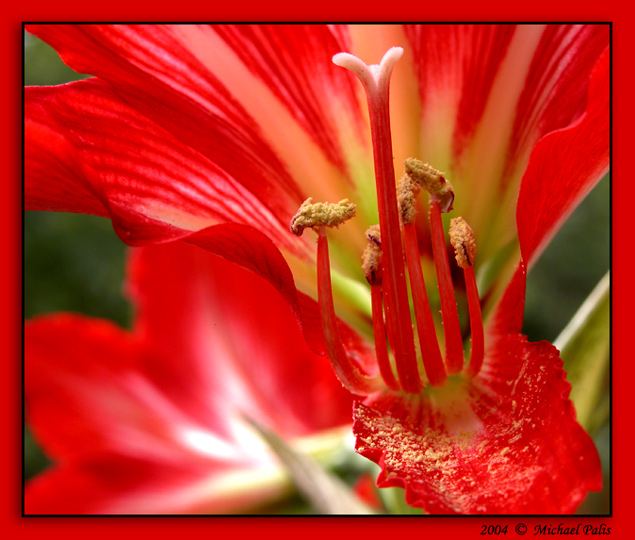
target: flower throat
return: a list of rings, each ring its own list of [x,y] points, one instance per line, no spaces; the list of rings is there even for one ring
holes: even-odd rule
[[[404,52],[401,48],[393,47],[384,56],[379,65],[368,66],[356,57],[346,53],[339,53],[333,57],[333,62],[352,71],[363,85],[368,103],[377,193],[379,224],[370,228],[366,233],[369,243],[363,255],[363,268],[371,289],[373,329],[379,376],[366,373],[347,354],[339,332],[333,302],[326,228],[338,225],[355,216],[355,205],[346,200],[334,204],[305,201],[291,221],[290,230],[299,236],[306,227],[311,228],[318,233],[317,263],[318,299],[328,355],[341,382],[353,393],[370,393],[381,388],[382,382],[392,390],[418,394],[425,388],[426,382],[433,387],[442,387],[449,376],[463,371],[463,343],[442,222],[441,214],[452,209],[454,194],[452,187],[442,173],[414,158],[405,161],[405,175],[396,186],[393,163],[389,111],[389,81],[394,65]],[[464,270],[472,339],[471,357],[466,372],[470,376],[477,374],[483,362],[484,348],[482,317],[473,266],[475,246],[472,230],[461,217],[451,220],[449,234],[458,264]],[[415,223],[417,194],[424,188],[430,195],[429,217],[433,256],[435,264],[445,339],[445,359],[441,354],[422,272]],[[406,277],[407,266],[416,326],[424,373],[420,373],[415,344]],[[388,344],[393,353],[391,363]]]

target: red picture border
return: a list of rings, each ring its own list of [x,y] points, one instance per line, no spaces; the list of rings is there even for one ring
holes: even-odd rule
[[[634,364],[633,353],[626,348],[626,337],[633,332],[629,327],[634,317],[630,308],[634,288],[626,283],[628,268],[631,260],[627,206],[630,202],[635,181],[625,162],[633,152],[626,147],[632,141],[633,101],[632,37],[630,8],[613,6],[605,2],[534,0],[530,2],[477,2],[462,0],[451,2],[389,2],[373,7],[366,1],[347,2],[324,0],[318,3],[301,2],[272,4],[263,1],[179,3],[136,2],[112,0],[106,3],[78,1],[61,3],[33,0],[29,2],[11,2],[3,8],[1,33],[4,69],[2,112],[4,167],[1,196],[4,264],[0,264],[2,274],[1,323],[3,350],[1,405],[2,462],[0,529],[7,532],[6,538],[97,538],[162,537],[201,538],[229,535],[282,538],[339,536],[411,536],[433,538],[458,532],[463,539],[481,535],[482,525],[508,525],[508,537],[517,535],[515,528],[522,521],[532,537],[535,524],[574,526],[579,522],[597,527],[604,523],[614,537],[623,538],[631,535],[628,488],[632,485],[632,468],[628,458],[633,429],[627,419],[633,408],[627,399]],[[510,21],[611,22],[613,26],[613,124],[612,205],[613,353],[613,488],[613,516],[602,518],[573,517],[569,518],[404,517],[400,518],[322,517],[114,518],[26,518],[21,516],[21,422],[22,398],[21,387],[22,217],[21,172],[22,22],[89,21],[194,21],[198,20],[230,22],[237,21],[340,21],[344,22],[463,21],[505,22]]]

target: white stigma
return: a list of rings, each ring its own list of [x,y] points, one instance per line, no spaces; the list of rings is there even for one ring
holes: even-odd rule
[[[332,59],[333,63],[349,70],[357,76],[367,91],[372,94],[387,88],[390,77],[395,64],[400,59],[403,54],[403,48],[399,47],[391,47],[384,55],[379,64],[367,65],[359,58],[351,54],[342,52],[334,55]]]

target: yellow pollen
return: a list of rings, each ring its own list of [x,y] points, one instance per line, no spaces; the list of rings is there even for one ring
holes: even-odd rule
[[[290,222],[290,231],[299,236],[301,236],[305,228],[311,228],[316,231],[323,226],[332,227],[336,227],[355,216],[356,210],[356,205],[349,202],[347,198],[336,203],[312,203],[312,199],[308,198],[301,206]]]
[[[453,188],[450,182],[444,177],[444,173],[441,172],[415,158],[407,158],[404,163],[406,174],[422,188],[426,189],[430,194],[439,204],[442,212],[447,212],[452,209],[454,194]]]
[[[462,217],[452,218],[450,223],[449,232],[450,241],[455,251],[455,255],[457,263],[463,269],[473,265],[475,258],[475,246],[474,235],[472,229]]]

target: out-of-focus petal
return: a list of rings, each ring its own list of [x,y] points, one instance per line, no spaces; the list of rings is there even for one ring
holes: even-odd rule
[[[187,377],[176,377],[171,380],[157,376],[164,364],[173,364],[187,373],[189,359],[186,355],[167,360],[153,344],[144,343],[108,322],[67,314],[35,318],[27,324],[25,335],[25,397],[27,417],[37,439],[53,459],[68,462],[87,455],[112,453],[170,462],[216,459],[231,465],[243,465],[260,461],[258,455],[237,443],[242,435],[239,418],[235,414],[241,403],[232,403],[234,415],[215,413],[214,387],[198,403],[199,409],[193,410],[188,392],[201,387],[189,389]]]
[[[555,348],[546,342],[528,343],[523,336],[510,336],[499,341],[495,349],[490,351],[483,369],[474,380],[451,382],[444,388],[421,397],[419,403],[392,395],[378,395],[356,405],[354,431],[357,437],[357,451],[383,467],[377,483],[381,486],[400,486],[405,488],[408,503],[432,513],[548,514],[572,512],[591,490],[599,490],[602,482],[599,458],[592,441],[576,421],[573,407],[568,398],[570,386],[565,380],[561,361]]]
[[[230,513],[244,511],[284,494],[289,488],[279,471],[271,465],[247,472],[209,459],[199,463],[186,460],[175,462],[157,461],[144,457],[119,456],[112,454],[94,456],[49,470],[30,481],[25,488],[25,514],[30,515],[50,515],[111,514],[120,515],[143,514],[169,514]],[[250,489],[242,489],[238,486],[250,480]]]
[[[273,455],[245,420],[243,414],[293,440],[350,424],[352,417],[352,398],[337,380],[326,358],[310,351],[293,311],[278,291],[257,274],[199,248],[179,242],[136,249],[131,262],[129,289],[138,308],[135,331],[128,333],[108,322],[67,314],[39,317],[27,323],[25,337],[25,395],[27,416],[35,436],[55,463],[53,468],[28,484],[25,507],[28,513],[107,513],[224,512],[241,508],[282,491],[286,485]],[[249,495],[237,486],[249,484]]]
[[[223,417],[240,412],[274,429],[282,436],[300,436],[350,423],[352,400],[334,375],[327,359],[310,351],[290,306],[275,288],[253,272],[191,245],[178,242],[167,245],[146,247],[134,253],[129,286],[138,309],[135,332],[139,339],[152,345],[162,355],[144,367],[171,399],[187,407],[191,414],[214,423],[214,431],[222,432]],[[187,395],[180,394],[187,387]]]
[[[253,227],[231,223],[214,226],[189,236],[184,240],[219,255],[254,272],[265,279],[274,286],[291,308],[303,330],[306,341],[314,352],[326,356],[326,346],[321,324],[321,317],[318,304],[314,299],[300,292],[296,288],[292,274],[285,259],[275,245],[264,235]],[[341,335],[348,353],[361,367],[367,369],[374,364],[374,352],[355,330],[340,320],[339,325]]]
[[[127,448],[143,443],[151,446],[169,438],[169,434],[160,429],[168,423],[157,421],[165,411],[160,403],[144,402],[136,397],[136,390],[146,383],[139,378],[139,367],[145,353],[143,346],[135,339],[109,322],[89,319],[73,315],[60,314],[55,316],[40,317],[27,322],[25,330],[25,395],[27,416],[37,438],[53,458],[68,457],[114,447]]]

